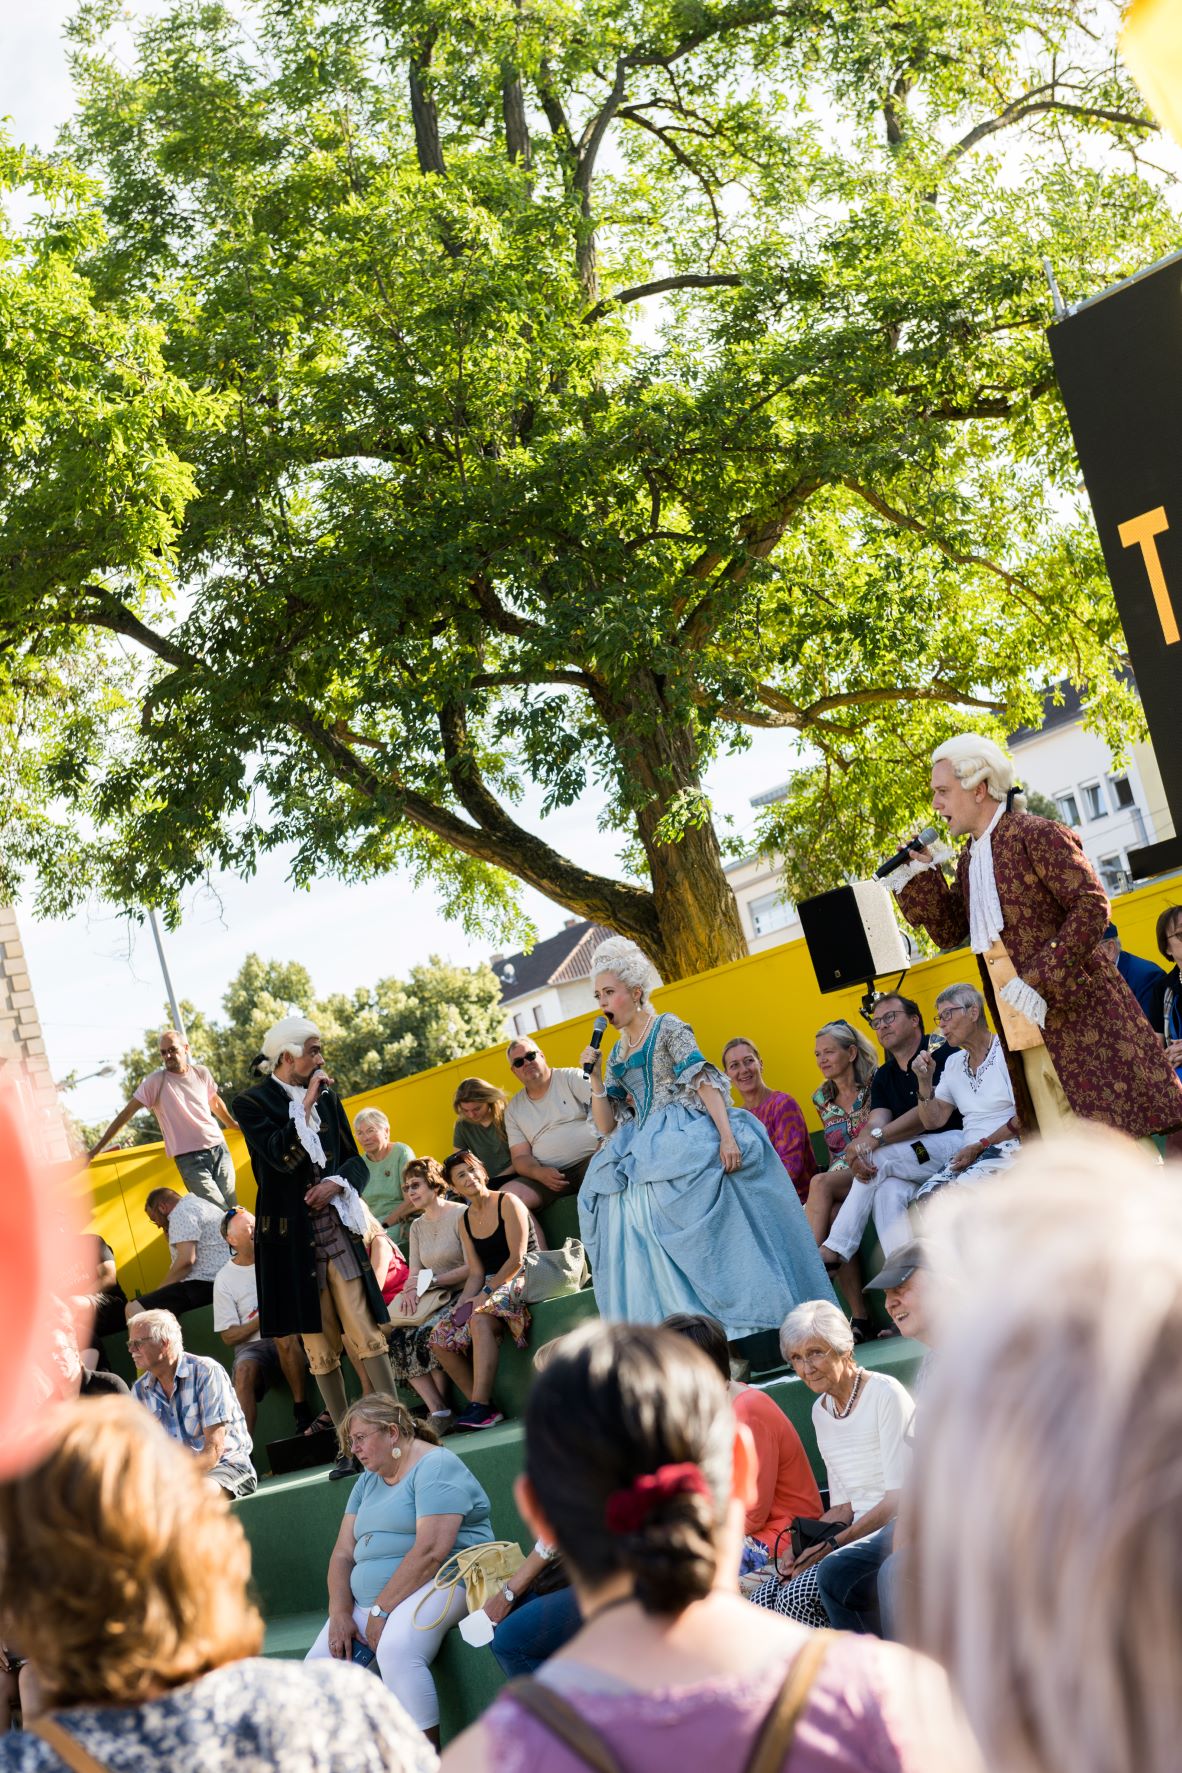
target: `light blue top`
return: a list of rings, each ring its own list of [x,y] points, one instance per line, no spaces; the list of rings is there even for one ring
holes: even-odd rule
[[[354,1515],[355,1547],[351,1586],[354,1599],[360,1606],[371,1607],[414,1543],[419,1517],[449,1514],[462,1516],[452,1551],[458,1551],[493,1539],[489,1498],[460,1457],[444,1448],[434,1448],[417,1461],[400,1481],[392,1485],[375,1473],[364,1472],[354,1485],[345,1512]]]

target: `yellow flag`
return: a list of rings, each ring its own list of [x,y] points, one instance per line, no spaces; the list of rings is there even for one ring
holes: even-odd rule
[[[1182,144],[1182,0],[1134,0],[1119,39],[1121,53],[1151,111],[1178,142]]]

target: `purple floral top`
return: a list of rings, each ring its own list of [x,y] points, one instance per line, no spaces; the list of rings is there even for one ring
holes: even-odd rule
[[[826,1098],[824,1084],[813,1093],[812,1100],[821,1120],[826,1145],[830,1154],[828,1167],[833,1168],[850,1142],[856,1137],[870,1112],[870,1081],[859,1090],[852,1107],[848,1110],[843,1108],[834,1100]]]

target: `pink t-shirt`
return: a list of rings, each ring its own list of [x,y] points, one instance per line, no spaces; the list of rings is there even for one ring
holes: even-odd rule
[[[963,1761],[946,1759],[947,1739],[939,1726],[947,1716],[947,1686],[939,1672],[904,1649],[866,1636],[844,1635],[833,1644],[811,1690],[783,1773],[954,1773],[980,1766],[970,1753]],[[714,1773],[741,1773],[788,1667],[780,1660],[741,1679],[726,1679],[660,1692],[589,1690],[569,1663],[551,1661],[539,1672],[606,1740],[621,1762],[636,1773],[684,1773],[687,1768],[709,1768]],[[585,1773],[586,1763],[573,1755],[540,1723],[503,1695],[495,1701],[482,1720],[489,1746],[488,1765],[501,1773]],[[607,1678],[591,1676],[597,1686]]]
[[[208,1148],[224,1142],[221,1129],[210,1108],[219,1091],[209,1069],[191,1061],[187,1070],[182,1076],[161,1068],[148,1075],[136,1091],[132,1099],[154,1112],[162,1133],[167,1154],[171,1157]]]

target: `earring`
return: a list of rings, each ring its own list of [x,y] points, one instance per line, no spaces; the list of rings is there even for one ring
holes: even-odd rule
[[[402,1458],[402,1450],[396,1439],[391,1442],[391,1453],[393,1458],[398,1459]]]

